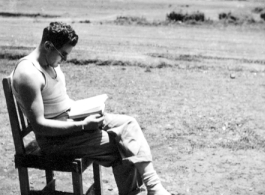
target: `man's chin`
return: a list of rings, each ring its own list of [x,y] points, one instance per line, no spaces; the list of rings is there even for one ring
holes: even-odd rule
[[[58,67],[60,64],[61,63],[57,63],[53,65],[54,68]]]

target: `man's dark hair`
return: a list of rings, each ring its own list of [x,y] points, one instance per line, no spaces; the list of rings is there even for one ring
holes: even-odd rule
[[[44,41],[49,41],[53,43],[54,46],[58,49],[59,49],[65,45],[66,43],[71,45],[74,46],[77,44],[78,40],[78,36],[70,25],[68,25],[62,22],[51,22],[50,25],[43,30],[42,43],[46,42]]]

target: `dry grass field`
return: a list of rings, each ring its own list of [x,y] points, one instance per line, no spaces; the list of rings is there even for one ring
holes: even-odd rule
[[[66,1],[60,0],[54,1],[12,0],[6,1],[0,0],[0,79],[10,74],[15,65],[17,58],[28,53],[39,43],[43,28],[51,21],[55,20],[68,22],[75,28],[80,37],[80,41],[69,57],[68,62],[61,66],[67,77],[68,92],[72,98],[79,99],[107,92],[110,98],[107,102],[107,111],[134,116],[139,122],[152,149],[155,166],[166,188],[174,194],[197,195],[260,195],[265,194],[265,59],[265,24],[253,10],[258,7],[265,8],[265,1],[243,0],[245,1],[219,0],[206,1],[192,0],[184,1],[176,0],[154,1],[122,0]],[[12,194],[16,195],[20,194],[17,173],[13,161],[14,149],[2,87],[0,90],[0,195]],[[186,12],[201,11],[212,22],[194,24],[176,23],[158,24],[166,20],[166,14],[179,10]],[[239,24],[220,22],[217,15],[222,12],[231,12],[239,17],[252,17],[257,21],[252,23],[244,22]],[[118,194],[114,179],[109,168],[104,168],[104,193],[110,195]],[[44,171],[30,170],[32,188],[39,190],[44,183]],[[118,16],[141,17],[149,21],[148,25],[115,23]],[[63,190],[71,190],[69,175],[56,172],[58,187]],[[83,181],[90,181],[91,177],[89,169]],[[20,13],[19,17],[13,15]],[[90,183],[85,183],[86,188]],[[5,13],[12,15],[7,17]]]

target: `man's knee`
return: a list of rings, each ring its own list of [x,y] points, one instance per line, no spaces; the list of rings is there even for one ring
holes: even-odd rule
[[[137,123],[138,124],[137,120],[133,117],[131,116],[127,116],[130,123]]]
[[[133,117],[128,115],[114,114],[106,114],[105,117],[105,122],[106,124],[110,124],[110,126],[114,126],[113,127],[122,125],[126,123],[128,124],[132,123],[134,124],[138,124],[137,120]]]

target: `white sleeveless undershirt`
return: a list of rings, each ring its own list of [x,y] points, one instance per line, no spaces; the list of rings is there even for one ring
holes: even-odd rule
[[[52,78],[40,65],[36,60],[33,60],[28,57],[23,57],[25,58],[20,59],[18,63],[18,65],[21,61],[25,60],[30,61],[30,62],[35,68],[41,72],[44,77],[45,81],[45,85],[41,92],[43,100],[44,110],[44,117],[47,118],[53,118],[61,114],[71,108],[71,107],[73,100],[71,100],[67,94],[66,89],[65,81],[65,77],[59,66],[53,69],[56,71],[57,76],[56,78]],[[11,84],[13,93],[21,107],[22,111],[26,114],[24,106],[23,108],[23,103],[21,100],[20,94],[16,91],[13,85],[12,78],[14,70],[11,74]]]

